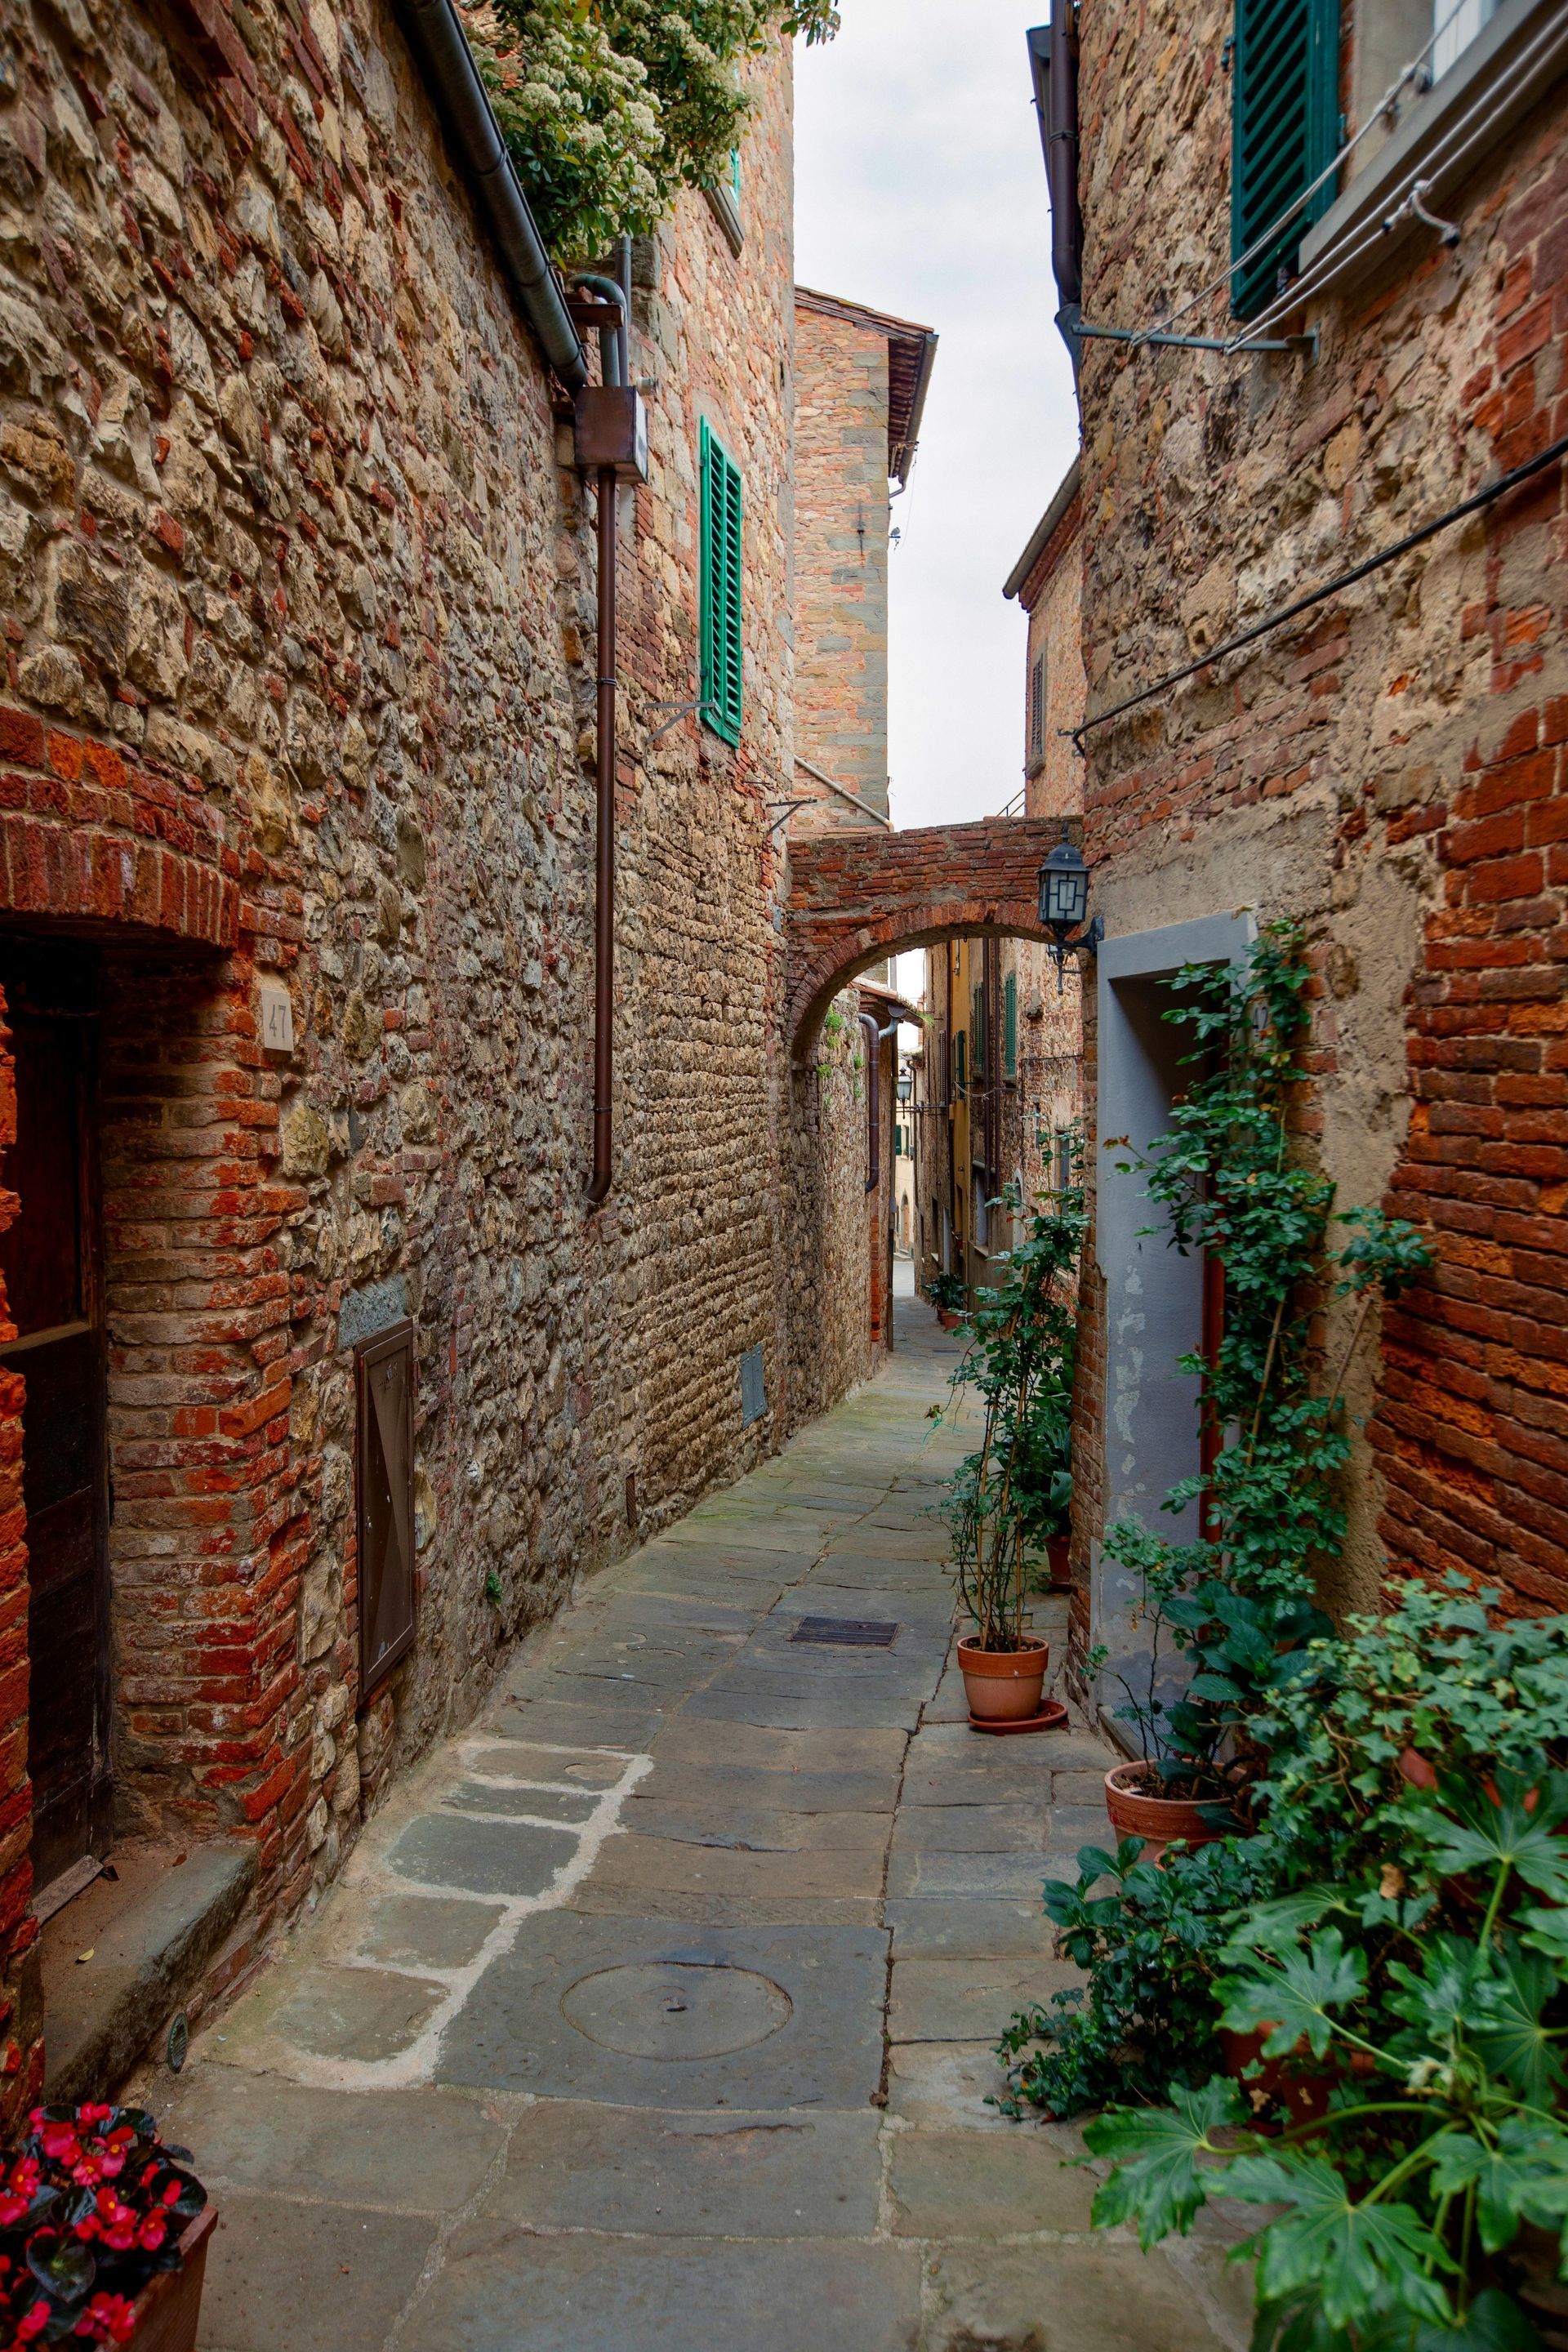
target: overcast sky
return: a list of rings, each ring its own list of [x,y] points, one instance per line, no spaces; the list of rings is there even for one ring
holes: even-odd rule
[[[890,739],[891,815],[900,827],[967,818],[1000,810],[1022,785],[1025,636],[1022,612],[1001,587],[1073,457],[1077,421],[1066,352],[1056,331],[1044,169],[1030,88],[1025,30],[1050,15],[1047,0],[841,0],[844,28],[830,46],[796,49],[796,278],[805,283],[935,328],[941,338],[910,487],[891,509],[902,539],[891,556]]]

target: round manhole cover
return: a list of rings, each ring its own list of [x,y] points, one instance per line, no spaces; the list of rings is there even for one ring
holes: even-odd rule
[[[621,1966],[579,1979],[562,1997],[562,2012],[574,2028],[598,2045],[622,2053],[665,2060],[707,2059],[755,2045],[780,2029],[792,2014],[792,2002],[781,1988],[759,1973],[719,1964],[668,1963]]]

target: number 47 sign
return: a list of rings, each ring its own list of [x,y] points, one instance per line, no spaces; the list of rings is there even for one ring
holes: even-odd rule
[[[294,1034],[291,1000],[287,987],[279,982],[268,980],[260,982],[258,990],[261,1039],[265,1051],[292,1053],[294,1046]]]

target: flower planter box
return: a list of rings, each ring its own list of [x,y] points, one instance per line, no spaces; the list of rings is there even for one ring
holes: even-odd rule
[[[165,2272],[154,2277],[135,2301],[136,2327],[129,2342],[129,2352],[195,2352],[208,2243],[217,2218],[216,2208],[209,2204],[188,2226],[179,2240],[184,2266],[177,2272]]]

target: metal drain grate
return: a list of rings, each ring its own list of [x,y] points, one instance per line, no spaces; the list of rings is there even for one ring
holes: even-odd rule
[[[793,1643],[822,1645],[890,1648],[899,1629],[897,1622],[858,1621],[816,1616],[803,1616],[790,1638]]]

